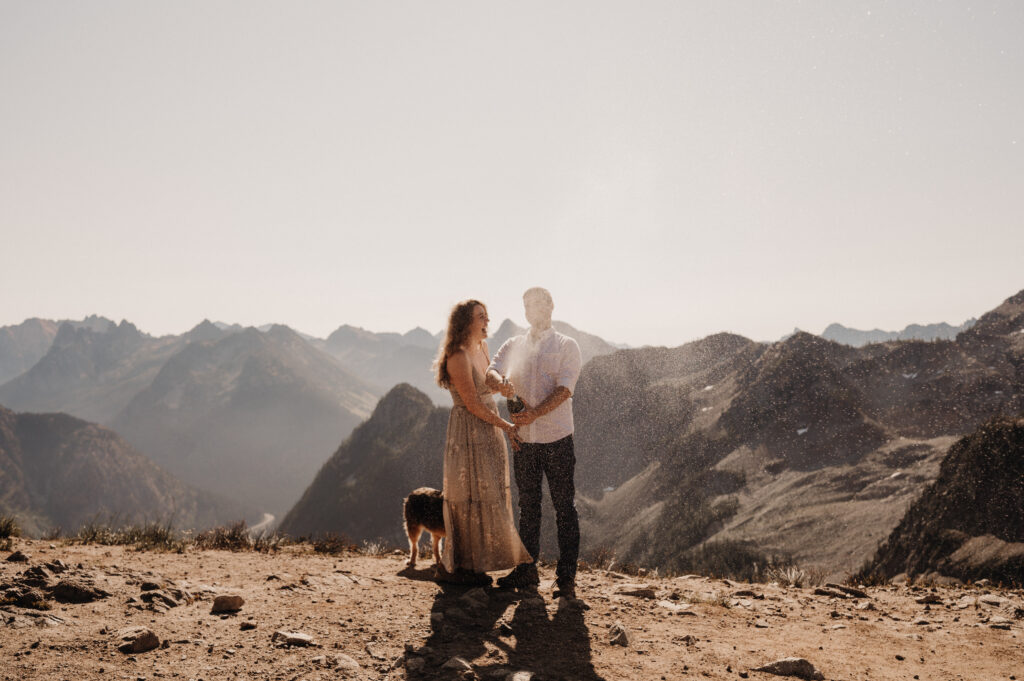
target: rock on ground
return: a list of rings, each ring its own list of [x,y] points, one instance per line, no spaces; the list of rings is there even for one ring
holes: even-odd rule
[[[794,676],[809,681],[823,681],[824,677],[822,673],[817,670],[812,663],[807,660],[802,658],[790,657],[754,669],[754,671],[764,672],[781,676]]]
[[[272,636],[272,642],[280,642],[284,645],[291,646],[310,646],[314,645],[314,641],[311,635],[300,632],[290,632],[282,630],[277,630]]]
[[[244,604],[244,599],[239,595],[230,594],[232,595],[220,595],[215,598],[213,604],[211,611],[212,614],[223,613],[236,612],[240,610]]]
[[[123,642],[117,648],[122,652],[128,654],[135,654],[149,651],[157,648],[160,644],[159,639],[153,631],[145,627],[131,627],[120,631],[117,635],[118,639]]]
[[[609,642],[613,645],[620,645],[624,647],[629,647],[629,636],[627,630],[621,622],[617,620],[609,630]]]
[[[84,603],[105,598],[111,595],[109,593],[83,580],[73,579],[64,579],[51,589],[51,595],[55,600],[66,603]]]
[[[472,665],[463,658],[457,656],[451,658],[443,665],[442,669],[448,669],[455,670],[460,672],[465,671],[472,671]]]

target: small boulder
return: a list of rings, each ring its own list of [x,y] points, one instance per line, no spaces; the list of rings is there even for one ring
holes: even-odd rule
[[[685,616],[695,616],[698,614],[691,610],[689,604],[678,604],[668,600],[662,600],[658,602],[659,606],[676,615]]]
[[[244,599],[239,595],[232,594],[230,595],[219,595],[214,599],[211,614],[238,612],[244,604]]]
[[[118,632],[117,637],[122,643],[117,647],[121,652],[127,654],[134,654],[146,652],[160,647],[160,640],[153,631],[145,627],[131,627]]]
[[[272,642],[277,642],[281,645],[299,647],[306,647],[315,645],[312,637],[307,634],[299,632],[292,632],[281,630],[277,630],[272,636]]]
[[[68,565],[58,558],[45,564],[45,567],[53,573],[57,574],[62,573],[69,569]]]
[[[620,645],[624,647],[629,647],[629,635],[624,625],[620,621],[616,621],[609,630],[609,643],[613,645]]]
[[[1012,621],[1006,618],[999,616],[994,616],[990,618],[989,623],[990,628],[1004,630],[1010,630],[1012,625]]]
[[[827,587],[818,587],[813,591],[814,595],[824,596],[834,598],[845,599],[850,598],[848,594],[838,589]]]
[[[16,586],[7,589],[2,597],[4,603],[9,603],[22,608],[38,610],[49,610],[51,606],[44,593],[37,589],[26,585]]]
[[[781,676],[794,676],[809,681],[824,681],[824,675],[816,669],[812,663],[805,659],[794,657],[781,659],[753,670]]]
[[[406,658],[405,666],[408,672],[417,672],[422,670],[426,663],[424,659],[419,657]]]
[[[534,673],[529,671],[517,671],[509,674],[505,677],[505,681],[531,681],[534,677]]]
[[[54,576],[45,566],[38,565],[26,569],[20,576],[18,582],[32,586],[46,586]]]
[[[453,670],[460,672],[473,671],[472,665],[468,661],[461,657],[456,656],[449,659],[441,668]]]
[[[28,555],[19,550],[17,550],[10,554],[6,559],[6,561],[11,562],[28,562],[30,558]]]
[[[656,592],[650,585],[642,584],[626,584],[618,587],[615,592],[618,595],[629,596],[646,599],[656,599]]]
[[[55,600],[66,603],[84,603],[109,597],[111,594],[87,581],[79,579],[65,578],[51,589],[51,595]]]
[[[825,587],[842,592],[855,598],[867,599],[871,597],[867,593],[860,589],[835,583],[826,583]]]
[[[247,621],[242,623],[240,626],[240,630],[243,631],[253,630],[257,628],[257,624],[255,622]]]
[[[323,655],[314,657],[311,661],[315,664],[345,672],[354,672],[359,670],[360,666],[354,659],[347,655],[339,653],[334,655]]]

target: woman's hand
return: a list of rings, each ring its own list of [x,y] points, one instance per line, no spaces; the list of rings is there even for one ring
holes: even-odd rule
[[[518,426],[513,432],[509,434],[509,441],[511,445],[513,452],[518,452],[521,448],[521,441],[519,435]]]
[[[501,424],[499,427],[508,435],[513,438],[517,436],[518,425],[517,425],[501,419]]]

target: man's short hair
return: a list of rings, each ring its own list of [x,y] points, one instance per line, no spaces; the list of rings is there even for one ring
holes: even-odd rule
[[[533,287],[526,290],[523,295],[523,300],[536,297],[544,300],[549,306],[553,307],[553,299],[549,291],[542,287]]]

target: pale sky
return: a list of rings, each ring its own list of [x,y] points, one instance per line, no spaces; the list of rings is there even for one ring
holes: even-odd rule
[[[278,322],[321,337],[345,322],[377,331],[440,330],[452,302],[472,296],[488,303],[492,319],[523,322],[520,295],[529,285],[547,286],[556,297],[555,317],[618,343],[676,345],[725,329],[759,340],[773,340],[797,327],[819,333],[830,321],[860,328],[900,329],[908,323],[959,322],[993,308],[1024,285],[1024,2],[594,2],[186,2],[0,1],[0,326],[32,317],[79,318],[91,313],[127,320],[155,335],[183,332],[205,318],[247,324]]]

